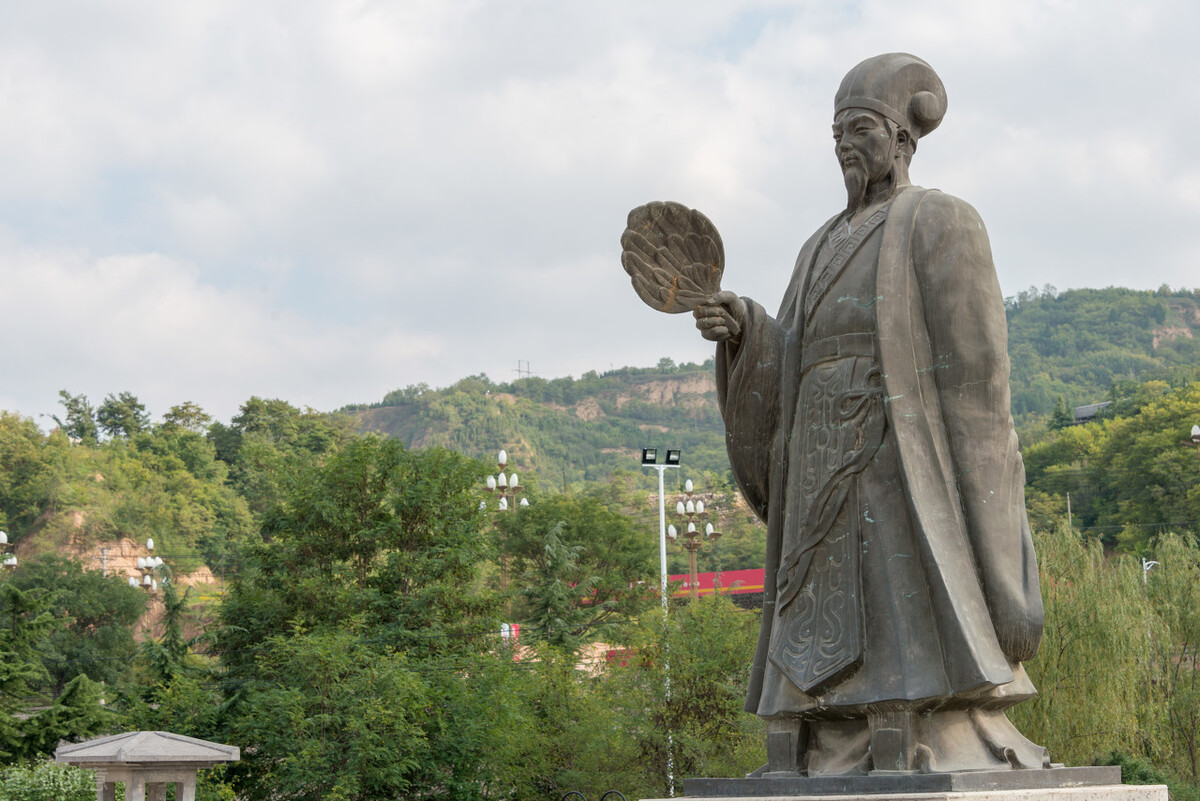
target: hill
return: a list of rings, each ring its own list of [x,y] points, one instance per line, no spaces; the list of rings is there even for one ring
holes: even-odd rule
[[[415,447],[438,445],[488,459],[498,447],[508,449],[519,470],[532,471],[542,480],[559,486],[600,479],[620,468],[637,468],[639,447],[682,447],[686,473],[728,486],[730,480],[711,362],[678,365],[663,358],[655,368],[626,368],[574,378],[528,378],[497,385],[483,375],[466,378],[443,390],[417,385],[394,391],[377,403],[345,408],[361,429],[393,435]],[[1200,375],[1200,293],[1164,287],[1152,292],[1117,288],[1058,291],[1050,287],[1023,292],[1006,300],[1012,364],[1012,407],[1020,428],[1033,431],[1049,417],[1059,397],[1071,406],[1112,398],[1114,382],[1160,379],[1176,384]]]
[[[379,404],[342,409],[356,419],[361,430],[378,432],[399,438],[414,448],[441,446],[491,461],[499,447],[508,449],[513,467],[551,487],[599,480],[620,469],[637,469],[642,447],[681,448],[689,477],[708,473],[711,481],[727,481],[728,464],[724,452],[723,428],[717,404],[713,362],[678,365],[666,358],[655,368],[623,368],[602,374],[590,372],[579,378],[524,378],[508,384],[495,384],[483,375],[465,378],[448,388],[435,390],[420,385],[389,393]]]
[[[1114,381],[1140,382],[1152,378],[1171,379],[1173,384],[1196,376],[1200,363],[1200,291],[1172,290],[1165,286],[1154,292],[1115,288],[1056,291],[1051,287],[1023,292],[1005,300],[1009,326],[1013,414],[1019,423],[1050,414],[1059,396],[1071,407],[1111,399]]]

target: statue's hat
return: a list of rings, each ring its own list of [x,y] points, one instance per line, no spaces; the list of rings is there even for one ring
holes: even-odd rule
[[[881,114],[907,130],[916,139],[929,133],[939,125],[946,111],[947,99],[942,81],[928,64],[921,59],[907,53],[889,53],[866,59],[849,71],[843,80],[835,97],[835,114],[847,108],[864,108]]]

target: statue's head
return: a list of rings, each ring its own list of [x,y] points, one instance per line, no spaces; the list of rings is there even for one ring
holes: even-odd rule
[[[835,97],[834,137],[837,142],[836,152],[844,174],[852,208],[865,195],[867,188],[886,180],[892,184],[907,183],[907,167],[916,148],[917,140],[935,129],[943,118],[947,105],[945,89],[939,77],[926,62],[910,54],[892,53],[870,58],[855,66],[844,78]]]

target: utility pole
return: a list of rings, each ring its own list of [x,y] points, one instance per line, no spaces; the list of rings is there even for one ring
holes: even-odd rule
[[[660,555],[660,590],[664,623],[668,617],[668,581],[666,551],[667,534],[665,508],[665,470],[670,467],[678,468],[680,464],[681,451],[677,449],[667,449],[663,463],[658,463],[658,448],[642,448],[642,467],[651,467],[658,472],[659,535]],[[668,728],[667,735],[667,773],[669,797],[674,798],[673,732]],[[664,646],[664,681],[665,701],[668,706],[671,698],[669,641]],[[664,636],[670,634],[664,629]]]

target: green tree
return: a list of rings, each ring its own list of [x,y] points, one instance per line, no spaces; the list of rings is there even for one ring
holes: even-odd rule
[[[213,422],[212,417],[203,411],[202,407],[190,401],[188,401],[171,407],[167,413],[163,415],[162,426],[169,428],[180,428],[199,433],[205,432]]]
[[[557,495],[537,497],[531,505],[497,516],[496,527],[503,568],[519,580],[523,590],[514,617],[535,624],[528,632],[533,638],[571,649],[586,640],[621,638],[620,629],[644,609],[652,598],[641,583],[653,573],[654,542],[636,529],[628,515],[610,509],[597,498]]]
[[[611,789],[621,789],[631,798],[637,787],[646,786],[638,743],[627,735],[632,710],[622,705],[634,699],[611,682],[604,662],[591,661],[581,668],[579,655],[542,644],[533,652],[525,645],[520,663],[495,661],[467,686],[471,707],[490,710],[477,738],[487,756],[481,794],[486,798],[511,799],[559,798],[573,789],[595,799]]]
[[[10,583],[0,583],[0,757],[7,761],[41,756],[51,751],[61,739],[80,739],[103,730],[112,721],[101,705],[100,686],[81,674],[71,680],[49,706],[35,712],[31,709],[41,700],[35,694],[35,688],[48,677],[36,645],[63,622],[53,616],[54,595],[41,590],[22,591]]]
[[[1191,426],[1200,418],[1200,381],[1173,388],[1162,382],[1150,381],[1129,396],[1137,399],[1101,421],[1082,426],[1072,426],[1026,448],[1024,453],[1031,500],[1050,495],[1064,500],[1069,492],[1076,525],[1086,532],[1102,536],[1106,545],[1131,553],[1148,554],[1157,536],[1166,531],[1193,529],[1200,520],[1200,453],[1185,444]]]
[[[8,528],[8,533],[14,540],[17,533],[28,529],[47,506],[47,498],[53,486],[51,464],[47,454],[46,439],[33,421],[7,412],[0,412],[0,529]]]
[[[335,452],[355,436],[350,420],[341,415],[299,409],[279,399],[268,400],[252,397],[244,404],[228,426],[216,422],[209,427],[208,437],[214,446],[217,458],[229,465],[229,481],[254,512],[261,513],[284,499],[308,464]]]
[[[1161,692],[1166,715],[1172,755],[1172,767],[1195,784],[1200,781],[1200,673],[1197,669],[1200,652],[1200,550],[1194,538],[1168,534],[1159,539],[1155,553],[1158,564],[1147,577],[1146,592],[1157,615],[1164,624],[1168,635],[1155,641],[1157,651],[1152,678],[1154,686]]]
[[[227,659],[236,659],[238,650],[291,627],[339,627],[359,618],[382,640],[419,655],[476,651],[480,644],[469,635],[474,630],[498,631],[496,599],[479,588],[476,578],[480,563],[489,555],[489,544],[482,531],[476,490],[483,472],[481,465],[446,450],[409,451],[396,441],[367,436],[351,442],[323,465],[309,465],[286,501],[266,515],[263,543],[249,548],[246,567],[232,584],[221,607],[223,652]]]
[[[1140,565],[1127,555],[1107,560],[1098,539],[1087,540],[1064,525],[1055,530],[1035,533],[1046,624],[1039,653],[1024,665],[1039,693],[1037,698],[1014,707],[1008,714],[1025,736],[1049,749],[1054,760],[1072,764],[1091,764],[1095,759],[1114,750],[1135,754],[1155,753],[1161,744],[1163,723],[1150,678],[1155,658],[1155,642],[1167,636],[1142,592]]]
[[[65,390],[59,390],[60,404],[64,406],[65,422],[57,416],[52,416],[59,428],[71,438],[86,444],[93,444],[97,441],[98,431],[96,420],[96,411],[92,406],[85,395],[72,395]]]
[[[61,741],[76,742],[85,740],[107,731],[115,724],[115,715],[105,708],[101,685],[92,681],[84,674],[80,674],[66,684],[61,694],[54,699],[50,706],[39,711],[22,724],[23,734],[15,755],[30,760],[52,754]]]
[[[47,630],[35,646],[49,677],[48,688],[54,697],[60,695],[70,681],[80,674],[115,687],[128,680],[130,663],[135,650],[132,630],[146,608],[145,594],[140,590],[129,586],[122,577],[102,575],[99,571],[86,571],[77,560],[46,553],[23,561],[20,570],[13,574],[10,583],[25,592],[48,592],[51,600],[46,609],[62,623]]]
[[[595,605],[592,600],[600,580],[600,575],[581,575],[580,558],[585,549],[583,545],[568,545],[562,541],[564,522],[560,521],[545,536],[539,574],[525,575],[536,583],[525,586],[523,593],[528,605],[530,627],[526,627],[533,637],[544,640],[551,645],[573,651],[578,647],[594,621],[612,609],[605,609],[605,604]]]
[[[1074,424],[1074,417],[1072,411],[1068,407],[1064,396],[1060,395],[1056,399],[1049,423],[1050,430],[1060,430],[1065,428]]]
[[[0,758],[11,759],[22,754],[24,732],[21,721],[36,686],[47,678],[47,673],[34,649],[35,644],[58,625],[50,609],[52,598],[39,591],[24,592],[9,583],[1,583],[0,588]]]
[[[111,437],[130,437],[148,428],[150,419],[143,404],[132,393],[122,392],[116,396],[109,394],[97,409],[96,420],[101,430]]]
[[[1200,524],[1200,484],[1197,480],[1200,464],[1197,451],[1182,444],[1191,428],[1200,417],[1200,381],[1164,393],[1161,397],[1147,403],[1132,416],[1107,420],[1103,445],[1095,462],[1093,475],[1097,486],[1096,524],[1112,531],[1131,527],[1136,536],[1122,545],[1131,550],[1141,548],[1157,534],[1170,530],[1184,530]]]
[[[431,757],[424,727],[429,701],[424,683],[408,668],[406,658],[364,645],[356,631],[299,633],[270,637],[256,655],[256,678],[232,726],[231,737],[244,744],[242,762],[230,771],[242,797],[253,800],[287,798],[296,801],[367,801],[371,799],[412,797],[419,766]]]
[[[254,754],[252,773],[235,773],[241,792],[252,798],[266,797],[276,779],[289,789],[286,798],[476,797],[485,739],[470,722],[485,714],[470,703],[469,680],[485,671],[500,630],[497,600],[479,584],[478,571],[490,553],[477,500],[483,466],[446,450],[409,451],[393,439],[355,438],[321,465],[308,465],[283,501],[267,513],[264,541],[252,547],[221,604],[218,650],[227,674],[230,732]]]
[[[761,766],[764,754],[765,732],[760,718],[743,712],[752,654],[759,627],[759,614],[736,606],[725,597],[719,596],[672,608],[666,620],[659,614],[647,614],[636,644],[636,650],[624,666],[613,668],[611,678],[614,704],[625,711],[618,729],[638,746],[640,774],[634,795],[666,796],[668,748],[673,756],[676,782],[686,777],[743,775]],[[666,697],[666,677],[670,676],[670,698]]]
[[[163,596],[164,612],[161,620],[162,634],[157,638],[144,640],[139,647],[139,656],[148,679],[157,689],[169,688],[180,675],[195,674],[199,667],[192,655],[192,649],[198,638],[188,639],[184,637],[183,624],[192,588],[187,587],[180,593],[168,570],[160,584]]]
[[[1013,414],[1026,422],[1034,415],[1049,415],[1059,395],[1094,402],[1105,399],[1119,378],[1141,381],[1195,365],[1200,339],[1194,336],[1163,336],[1163,325],[1196,334],[1200,296],[1185,290],[1166,296],[1159,293],[1109,287],[1105,289],[1081,289],[1059,292],[1024,292],[1006,302],[1009,322],[1009,348],[1012,365]]]

